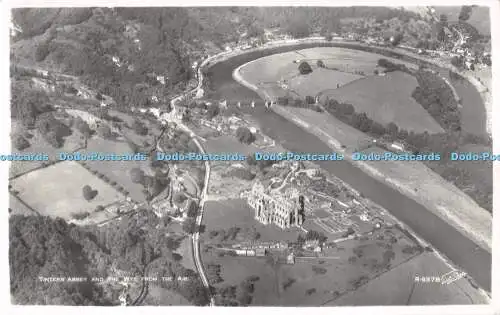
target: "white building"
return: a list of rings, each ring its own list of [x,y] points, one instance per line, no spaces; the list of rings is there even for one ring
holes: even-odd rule
[[[158,76],[157,75],[156,80],[162,84],[163,85],[167,84],[166,83],[166,79],[165,76]]]
[[[122,64],[121,63],[119,58],[115,56],[112,57],[113,64],[114,62],[117,67],[121,67]]]

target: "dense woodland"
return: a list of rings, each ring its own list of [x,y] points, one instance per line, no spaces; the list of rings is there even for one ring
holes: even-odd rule
[[[67,223],[63,220],[37,216],[19,216],[15,215],[10,218],[10,241],[9,252],[11,293],[17,304],[105,305],[114,305],[118,303],[116,290],[105,290],[98,284],[90,282],[74,283],[46,283],[39,281],[39,277],[99,277],[116,276],[119,270],[134,275],[142,276],[147,267],[149,275],[154,274],[167,277],[188,277],[189,281],[160,282],[167,289],[174,290],[196,305],[204,305],[208,303],[208,296],[197,274],[192,270],[184,268],[181,263],[183,257],[174,252],[179,246],[181,238],[173,236],[165,236],[168,220],[158,218],[150,211],[142,211],[137,214],[103,227],[81,227]]]

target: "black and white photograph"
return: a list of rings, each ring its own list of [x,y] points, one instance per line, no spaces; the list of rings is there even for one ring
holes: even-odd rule
[[[7,143],[0,155],[7,179],[8,235],[5,278],[11,305],[96,306],[130,306],[291,307],[492,305],[493,165],[500,162],[500,153],[493,150],[493,85],[493,80],[492,25],[498,5],[495,1],[479,5],[464,1],[450,5],[406,6],[396,3],[342,6],[310,5],[232,6],[212,4],[135,6],[46,6],[39,0],[36,6],[17,6],[12,1],[8,10],[8,79],[3,81],[11,114],[4,112]]]

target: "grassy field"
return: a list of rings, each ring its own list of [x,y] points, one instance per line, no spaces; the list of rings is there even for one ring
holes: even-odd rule
[[[288,231],[283,231],[272,225],[266,226],[261,224],[254,219],[254,210],[249,207],[244,199],[235,199],[222,202],[214,201],[207,202],[205,205],[205,214],[203,223],[206,227],[207,232],[214,230],[225,229],[232,227],[248,228],[254,226],[261,236],[259,240],[264,241],[289,240],[296,240],[299,230],[297,229],[292,229]],[[206,232],[203,236],[206,237]]]
[[[410,67],[415,67],[411,64],[397,59],[384,57],[379,55],[359,50],[353,50],[344,48],[322,47],[317,47],[315,48],[311,48],[298,51],[300,59],[303,59],[315,64],[317,60],[322,60],[329,69],[337,69],[348,72],[355,73],[355,71],[362,72],[366,75],[372,75],[374,70],[377,69],[377,63],[380,58],[384,58],[397,63],[402,63]]]
[[[302,97],[309,96],[315,96],[323,91],[337,88],[337,84],[341,86],[353,81],[363,78],[363,76],[334,70],[318,68],[308,75],[301,75],[293,77],[289,81],[290,89],[292,90]]]
[[[66,219],[72,219],[72,215],[88,211],[91,212],[99,205],[105,206],[119,200],[123,199],[123,196],[110,186],[86,170],[75,162],[61,162],[54,165],[27,174],[15,179],[11,183],[14,189],[19,191],[18,197],[41,214]],[[97,197],[89,201],[85,200],[82,193],[82,187],[87,184],[94,190],[98,191]]]
[[[453,283],[446,285],[438,283],[418,283],[414,282],[415,275],[424,276],[441,276],[450,271],[449,267],[433,253],[423,253],[407,262],[378,277],[356,291],[347,293],[339,298],[328,303],[327,306],[332,306],[339,305],[343,306],[354,305],[358,306],[381,305],[430,305],[445,304],[449,305],[468,304],[485,304],[485,299],[470,284],[465,278],[459,280]]]
[[[414,77],[402,72],[389,73],[385,76],[374,76],[353,82],[337,89],[326,91],[322,93],[321,101],[325,101],[328,98],[352,104],[355,108],[357,112],[364,112],[372,119],[384,125],[393,122],[401,128],[419,133],[426,131],[430,133],[439,133],[444,131],[435,120],[428,114],[426,110],[410,96],[418,84]]]
[[[256,60],[249,63],[240,69],[240,74],[249,82],[253,84],[260,85],[274,83],[282,79],[291,79],[299,75],[298,66],[294,61],[299,60],[307,61],[313,69],[313,73],[318,70],[316,64],[317,60],[322,60],[328,69],[340,70],[332,73],[330,79],[338,80],[344,84],[360,77],[356,72],[361,72],[367,75],[373,75],[373,71],[377,68],[377,61],[382,57],[379,55],[361,51],[342,48],[322,47],[317,47],[267,56]],[[390,58],[385,58],[398,63],[403,63],[405,62]],[[328,82],[323,83],[328,85]]]
[[[110,180],[116,182],[123,187],[130,193],[130,197],[135,200],[141,202],[145,201],[145,196],[142,190],[144,189],[141,184],[133,183],[130,174],[130,169],[137,167],[142,169],[147,174],[152,174],[150,171],[149,160],[144,161],[89,161],[87,162],[91,169],[96,170],[110,178]],[[100,152],[122,154],[132,154],[130,148],[126,142],[107,140],[99,138],[94,138],[88,142],[86,152]]]

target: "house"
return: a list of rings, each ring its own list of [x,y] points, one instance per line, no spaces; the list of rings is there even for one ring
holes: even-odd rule
[[[256,250],[239,249],[236,249],[235,252],[238,256],[248,256],[253,257],[251,256],[256,256]]]
[[[319,246],[319,240],[315,239],[311,240],[306,240],[303,246],[304,249],[313,249]]]
[[[114,56],[112,58],[113,64],[114,62],[117,67],[121,67],[122,64],[121,63],[118,57]]]
[[[43,77],[47,77],[49,76],[49,72],[46,70],[40,69],[36,69],[36,72],[37,74],[42,76]]]
[[[361,221],[365,222],[369,221],[369,217],[368,215],[364,213],[365,214],[361,214],[359,217]]]
[[[219,105],[221,109],[227,109],[228,106],[227,101],[228,100],[224,100],[220,102],[219,101]]]
[[[398,151],[403,152],[405,151],[405,145],[403,143],[395,142],[390,145],[390,148]]]
[[[313,249],[314,253],[321,253],[322,251],[322,247],[318,245],[319,246],[317,246]]]
[[[165,76],[156,76],[156,80],[159,82],[163,85],[167,84],[166,83],[166,79]]]
[[[263,257],[267,254],[267,250],[264,248],[259,248],[255,250],[255,253],[257,257]]]

